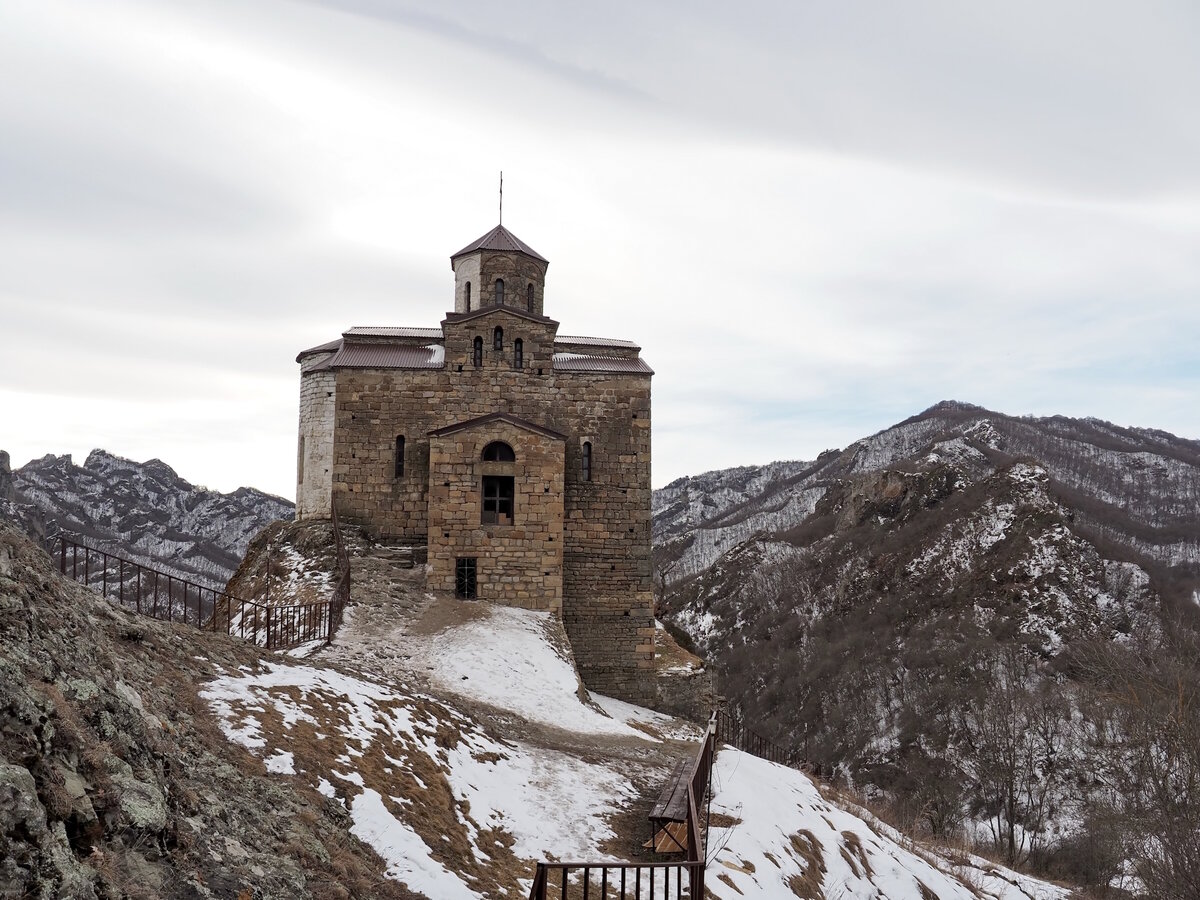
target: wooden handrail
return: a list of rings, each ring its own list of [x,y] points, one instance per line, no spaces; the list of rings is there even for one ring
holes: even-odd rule
[[[712,760],[716,745],[717,721],[715,711],[711,717],[693,766],[687,788],[687,856],[685,860],[673,862],[590,861],[580,862],[538,862],[530,894],[530,900],[569,900],[571,872],[577,872],[582,878],[578,894],[580,900],[589,900],[592,872],[598,873],[600,878],[600,898],[608,898],[610,884],[620,900],[639,900],[645,896],[659,900],[682,900],[685,896],[691,900],[703,900],[706,863],[706,838],[700,826],[700,808],[709,789]],[[560,872],[559,895],[551,899],[548,894],[551,869]],[[655,893],[656,875],[660,871],[664,875],[662,893]],[[644,893],[641,875],[643,871],[649,872],[649,894]],[[683,890],[683,872],[687,871],[687,894]],[[672,895],[670,874],[676,872],[674,891]]]

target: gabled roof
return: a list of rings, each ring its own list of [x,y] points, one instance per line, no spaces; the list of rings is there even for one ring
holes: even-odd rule
[[[304,357],[318,353],[325,352],[335,351],[339,350],[342,344],[342,339],[339,338],[320,345],[303,350],[295,357],[298,364]]]
[[[548,261],[530,247],[501,225],[498,226],[451,256],[451,260],[467,254],[483,250],[488,250],[508,252],[518,252],[531,257],[548,265]]]
[[[417,369],[442,369],[445,361],[444,348],[440,343],[423,346],[401,345],[381,343],[355,343],[345,340],[336,353],[308,369],[306,373],[342,368]]]
[[[497,422],[502,422],[558,440],[566,441],[566,435],[557,432],[540,425],[507,413],[493,413],[460,422],[428,432],[428,436],[444,436],[464,430]]]
[[[401,337],[437,339],[441,339],[443,335],[441,328],[412,327],[402,326],[354,326],[342,334],[346,337]]]
[[[551,318],[530,313],[519,307],[500,304],[489,304],[466,313],[447,312],[443,325],[447,323],[458,323],[500,312],[507,313],[526,320],[543,324],[551,324],[557,326],[559,323]]]
[[[555,345],[564,345],[594,347],[604,347],[639,350],[640,346],[634,342],[622,339],[566,335],[557,335],[555,339]]]
[[[618,358],[559,352],[553,355],[553,372],[586,372],[616,374],[635,374],[654,375],[653,369],[641,358]]]

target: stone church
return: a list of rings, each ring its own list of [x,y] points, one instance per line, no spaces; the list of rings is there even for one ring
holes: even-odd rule
[[[359,525],[381,541],[426,546],[428,588],[457,596],[555,612],[561,616],[583,678],[590,688],[630,700],[653,695],[653,623],[651,581],[650,383],[653,372],[630,340],[560,335],[544,307],[547,260],[501,225],[451,256],[455,306],[436,327],[353,327],[335,340],[299,353],[301,376],[296,519],[328,518],[334,505],[342,521]]]

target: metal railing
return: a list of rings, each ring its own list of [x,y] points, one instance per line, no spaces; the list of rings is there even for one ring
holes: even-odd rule
[[[284,650],[317,640],[331,642],[343,620],[344,610],[350,595],[350,566],[335,510],[332,518],[338,571],[332,598],[314,603],[280,606],[243,598],[163,572],[121,556],[91,547],[62,535],[57,537],[60,572],[99,592],[102,596],[138,613],[166,621],[192,625],[203,630],[224,631],[270,650]]]
[[[712,717],[715,723],[718,743],[724,743],[755,756],[796,769],[804,769],[806,764],[802,754],[797,749],[785,748],[769,740],[747,727],[740,718],[724,710],[715,710]]]
[[[218,629],[212,611],[225,602],[243,602],[222,591],[156,570],[126,558],[79,543],[61,534],[57,537],[60,573],[98,591],[101,595],[139,613],[172,622],[176,621],[211,630]]]
[[[711,715],[705,737],[693,765],[687,791],[687,855],[685,860],[676,862],[539,862],[537,866],[529,900],[683,900],[703,900],[706,869],[707,839],[700,826],[700,809],[710,790],[712,763],[718,744],[726,744],[769,761],[801,770],[807,765],[799,751],[782,747],[747,727],[740,718],[724,710],[715,710]]]
[[[709,791],[712,763],[716,745],[717,720],[714,712],[692,768],[687,789],[687,848],[685,860],[670,862],[632,862],[610,861],[575,862],[538,862],[529,900],[667,900],[703,900],[706,863],[706,841],[700,825],[700,809]]]

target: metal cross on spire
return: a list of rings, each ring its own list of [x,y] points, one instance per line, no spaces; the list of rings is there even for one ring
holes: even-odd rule
[[[501,169],[500,173],[499,190],[499,224],[502,225],[503,215],[503,173]]]

